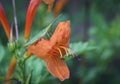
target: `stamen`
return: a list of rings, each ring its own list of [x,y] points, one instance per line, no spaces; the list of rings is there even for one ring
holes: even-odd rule
[[[66,51],[67,51],[69,52],[65,54],[67,54],[67,56],[69,56],[68,53],[74,57],[75,55],[71,50],[63,46],[59,46],[62,48]]]
[[[60,54],[60,58],[63,58],[61,50],[58,48],[56,49],[58,50]]]
[[[73,52],[69,49],[68,50],[69,52],[72,57],[74,57],[75,56]]]
[[[61,46],[60,47],[65,50],[67,57],[68,55],[68,48]]]
[[[78,55],[75,49],[71,48],[70,49],[74,52],[75,56],[79,56]]]
[[[80,56],[75,56],[75,57],[80,63],[81,59]]]

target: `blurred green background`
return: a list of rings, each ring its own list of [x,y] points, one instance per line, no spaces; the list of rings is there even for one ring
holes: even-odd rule
[[[28,68],[27,73],[28,73],[32,72],[29,70],[33,70],[33,84],[86,84],[120,84],[120,0],[69,0],[69,2],[65,7],[62,12],[64,14],[62,19],[61,17],[61,21],[68,19],[70,19],[71,23],[71,28],[72,32],[71,37],[71,42],[81,42],[85,43],[87,42],[91,44],[84,47],[86,49],[77,55],[81,58],[80,59],[79,61],[76,57],[68,61],[67,62],[71,72],[70,79],[66,80],[63,82],[61,82],[57,79],[53,77],[49,74],[46,76],[47,73],[43,73],[48,71],[47,70],[43,61],[39,59],[38,60],[35,56],[29,59],[26,64]],[[7,43],[8,41],[5,34],[1,24],[0,23],[0,84],[4,83],[1,80],[5,78],[4,77],[7,71],[10,62],[11,56],[11,55],[7,47]],[[53,14],[53,10],[50,14],[46,12],[47,8],[46,4],[42,3],[40,7],[38,9],[34,20],[33,25],[31,36],[31,37],[38,33],[37,31],[41,30],[44,27],[50,23]],[[16,0],[16,6],[18,22],[20,37],[21,38],[23,37],[25,22],[26,13],[29,2],[29,0]],[[2,3],[7,15],[10,22],[11,23],[13,23],[13,11],[12,4],[11,0],[0,0]],[[81,45],[76,46],[75,50],[78,49],[78,50],[83,48],[83,44],[79,44]],[[95,47],[95,49],[93,50],[88,51],[86,50],[90,47],[89,46]],[[17,76],[16,74],[15,72],[15,76]]]

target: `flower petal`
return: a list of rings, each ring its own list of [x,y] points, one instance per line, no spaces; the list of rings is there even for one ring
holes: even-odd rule
[[[58,0],[56,4],[54,9],[54,13],[55,17],[58,16],[64,7],[68,2],[68,0]]]
[[[26,21],[25,28],[25,32],[24,36],[25,40],[28,40],[30,36],[31,29],[33,20],[37,9],[41,3],[41,0],[31,0],[29,5],[26,17]]]
[[[46,61],[47,67],[50,73],[61,80],[61,81],[65,81],[64,80],[69,78],[70,74],[69,70],[65,62],[63,61],[65,60],[60,59],[59,56],[50,56],[48,60]]]
[[[7,17],[5,13],[4,8],[3,9],[1,2],[0,5],[0,21],[2,24],[5,32],[9,40],[10,36],[10,25],[8,21]]]
[[[63,46],[68,47],[69,43],[70,35],[71,32],[70,27],[70,21],[65,21],[67,22],[60,22],[57,27],[50,40],[52,44],[56,44],[56,43],[60,45],[65,45]]]
[[[36,44],[28,46],[28,50],[32,53],[36,55],[38,57],[44,60],[46,60],[48,57],[47,53],[48,55],[48,53],[51,49],[51,45],[49,41],[42,38],[43,39],[39,39],[41,40],[36,43]]]
[[[54,0],[43,0],[47,5],[48,3],[48,10],[46,11],[50,12],[53,6],[54,2]]]

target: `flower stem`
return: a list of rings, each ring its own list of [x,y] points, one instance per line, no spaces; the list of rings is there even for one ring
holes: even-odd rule
[[[18,40],[18,34],[19,36],[18,31],[18,26],[17,22],[16,9],[15,4],[15,0],[12,0],[13,7],[14,15],[14,20],[15,26],[16,36],[16,40]]]
[[[26,78],[25,71],[25,60],[23,63],[23,78],[24,84],[26,82]]]

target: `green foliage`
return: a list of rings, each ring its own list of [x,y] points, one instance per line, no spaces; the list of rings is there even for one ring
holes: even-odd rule
[[[118,16],[112,21],[108,23],[101,14],[97,12],[93,9],[91,11],[91,19],[93,24],[90,29],[89,32],[89,36],[90,36],[89,40],[93,42],[94,42],[94,46],[96,46],[96,50],[91,52],[85,53],[84,59],[88,62],[83,66],[84,61],[82,62],[79,74],[79,76],[83,78],[82,82],[85,84],[103,84],[103,82],[104,81],[105,81],[104,84],[108,83],[111,84],[118,84],[119,81],[115,81],[113,80],[118,79],[118,77],[120,74],[116,74],[114,73],[119,73],[118,67],[119,65],[114,66],[116,60],[119,59],[120,59],[119,55],[120,45],[120,32],[119,34],[120,26],[120,17]],[[104,76],[107,76],[108,79],[116,78],[112,80],[107,80]],[[102,81],[98,81],[100,80],[104,80]],[[117,70],[118,72],[116,72]]]
[[[1,43],[0,41],[0,52],[1,50],[0,57],[0,62],[1,62],[5,53],[4,48]]]
[[[73,51],[74,52],[78,55],[83,54],[90,51],[97,49],[96,48],[92,43],[88,42],[74,42],[76,43],[71,43],[70,46],[71,49],[72,47]]]

